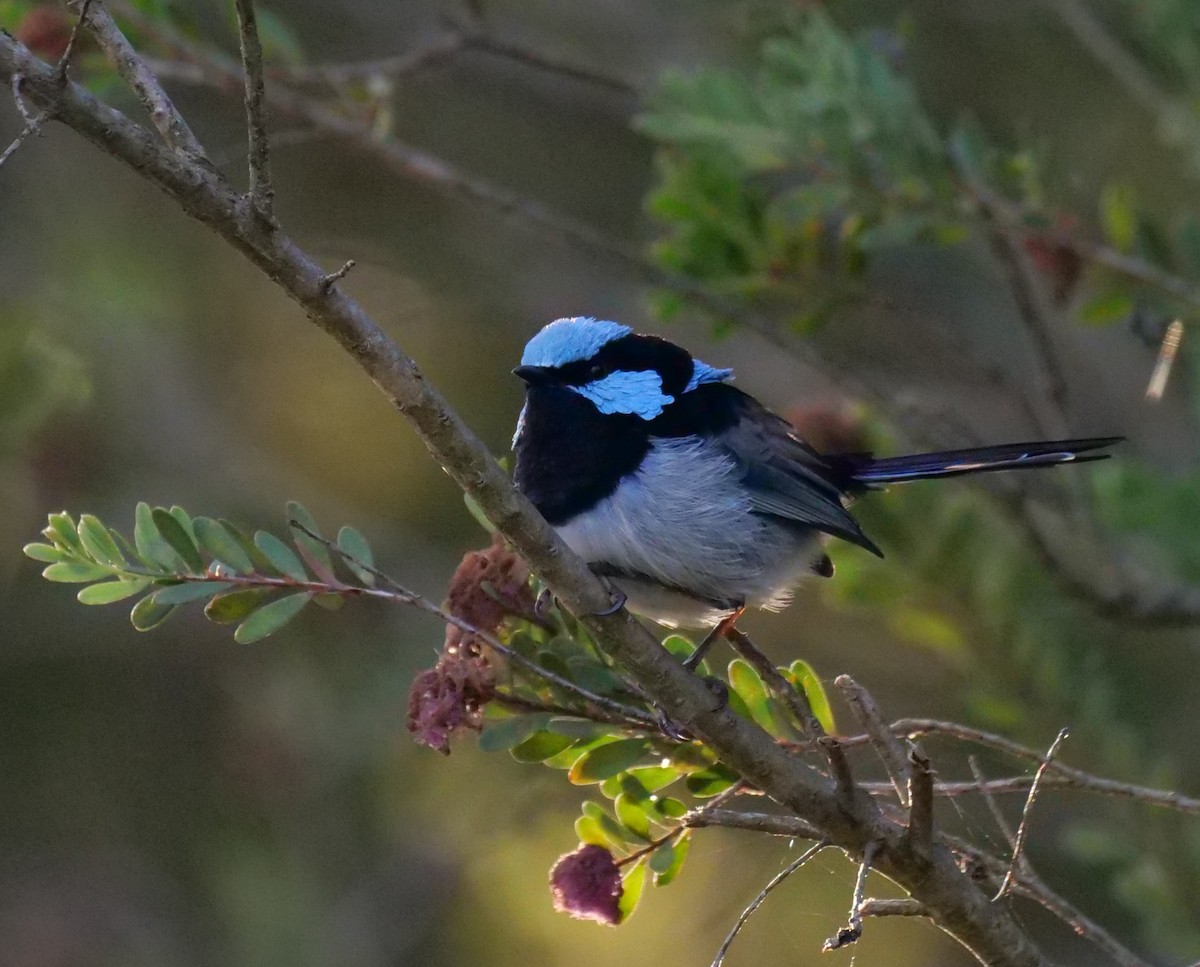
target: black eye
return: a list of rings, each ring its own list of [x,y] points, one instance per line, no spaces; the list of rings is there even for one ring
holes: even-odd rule
[[[593,380],[599,378],[605,374],[605,370],[602,364],[597,363],[590,366],[587,374],[589,378]]]

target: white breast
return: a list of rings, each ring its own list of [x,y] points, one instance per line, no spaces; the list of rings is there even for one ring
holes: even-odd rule
[[[724,451],[696,436],[655,440],[639,469],[622,480],[613,494],[557,530],[567,544],[587,562],[642,576],[636,580],[614,582],[628,594],[630,609],[666,623],[695,626],[712,623],[740,602],[759,607],[781,607],[790,598],[790,589],[809,568],[818,551],[815,536],[801,533],[752,512],[734,460]]]

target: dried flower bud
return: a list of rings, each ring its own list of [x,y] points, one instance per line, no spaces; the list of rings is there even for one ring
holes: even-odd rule
[[[497,535],[489,548],[467,553],[451,578],[445,609],[483,631],[495,632],[508,615],[532,616],[534,597],[528,583],[529,573],[525,564]]]
[[[495,688],[494,671],[483,656],[454,653],[443,655],[435,667],[419,674],[413,682],[410,692],[406,725],[417,741],[448,756],[449,752],[449,738],[456,731],[463,729],[481,730],[484,707],[493,696]]]
[[[14,37],[40,57],[48,61],[58,61],[66,51],[73,26],[73,22],[67,11],[60,6],[47,4],[35,7],[28,11],[14,31]]]
[[[786,414],[802,439],[822,453],[853,453],[862,452],[869,449],[865,424],[848,401],[830,401],[794,407]]]
[[[1033,265],[1044,275],[1050,284],[1055,305],[1062,305],[1068,301],[1076,288],[1084,268],[1084,261],[1076,248],[1064,237],[1076,228],[1077,220],[1069,214],[1059,214],[1055,220],[1055,229],[1045,232],[1029,232],[1022,237],[1022,244]]]
[[[558,858],[549,875],[555,909],[578,919],[588,919],[615,927],[622,920],[619,905],[623,890],[619,871],[610,852],[600,845],[588,844]]]

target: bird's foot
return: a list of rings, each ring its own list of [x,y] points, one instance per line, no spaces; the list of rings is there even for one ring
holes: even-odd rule
[[[671,738],[681,742],[690,742],[694,738],[691,733],[670,718],[665,709],[660,706],[656,706],[657,714],[657,723],[660,729]],[[715,703],[711,711],[716,712],[725,708],[728,704],[729,688],[725,682],[718,678],[711,676],[706,676],[703,680],[705,684],[714,695]]]

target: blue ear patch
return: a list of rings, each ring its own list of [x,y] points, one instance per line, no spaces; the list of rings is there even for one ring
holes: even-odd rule
[[[630,335],[632,328],[612,321],[599,321],[589,317],[575,317],[561,319],[551,322],[530,339],[525,348],[520,365],[540,366],[553,368],[589,358],[609,342]]]
[[[716,368],[694,359],[692,376],[684,391],[689,393],[703,383],[722,382],[733,378],[733,370]]]
[[[582,386],[572,386],[568,388],[590,400],[602,414],[634,414],[645,420],[651,420],[660,415],[665,407],[674,401],[675,397],[663,394],[661,377],[656,371],[618,371]]]

